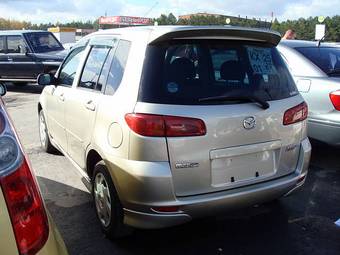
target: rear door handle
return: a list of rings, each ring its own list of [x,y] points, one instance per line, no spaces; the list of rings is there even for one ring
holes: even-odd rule
[[[91,111],[95,111],[96,107],[92,100],[88,101],[85,105],[86,108]]]
[[[61,101],[65,101],[65,99],[64,94],[60,94],[59,97],[60,102]]]
[[[8,61],[13,62],[13,59],[12,58],[8,58]]]

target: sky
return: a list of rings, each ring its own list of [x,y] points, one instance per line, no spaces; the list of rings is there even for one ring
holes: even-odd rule
[[[277,19],[282,20],[304,18],[311,16],[332,16],[340,14],[340,9],[339,0],[262,0],[258,1],[250,0],[150,0],[101,0],[97,1],[89,0],[0,0],[0,17],[31,22],[36,23],[61,22],[93,20],[106,14],[109,16],[121,15],[151,17],[158,17],[163,13],[167,14],[171,12],[176,16],[184,14],[199,12],[206,12],[220,14],[253,18],[270,19],[272,11]]]

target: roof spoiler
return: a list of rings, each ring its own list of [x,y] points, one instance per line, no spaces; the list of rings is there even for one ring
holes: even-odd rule
[[[150,44],[152,45],[171,40],[176,39],[198,39],[196,38],[205,39],[219,39],[223,38],[230,40],[241,40],[254,41],[265,42],[271,44],[275,46],[279,43],[281,39],[281,35],[277,32],[272,31],[268,30],[252,29],[248,28],[224,27],[215,27],[184,27],[170,31],[159,36],[155,35],[155,37],[151,40]]]

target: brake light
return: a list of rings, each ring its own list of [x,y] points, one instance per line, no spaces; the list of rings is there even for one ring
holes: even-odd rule
[[[5,177],[1,178],[0,182],[6,200],[16,239],[17,244],[20,254],[31,255],[36,254],[36,252],[40,250],[47,240],[49,231],[48,228],[48,222],[47,217],[42,200],[35,181],[26,160],[24,160],[23,164],[13,173]]]
[[[329,94],[330,98],[330,99],[333,105],[336,110],[340,111],[340,90],[332,92]]]
[[[202,136],[206,134],[206,128],[204,123],[201,119],[182,117],[145,114],[135,113],[137,114],[127,114],[125,117],[126,122],[131,129],[138,134],[145,136],[156,137],[173,137],[196,136]]]
[[[32,255],[37,253],[47,241],[49,233],[48,221],[42,198],[40,194],[36,180],[31,171],[30,165],[23,152],[13,127],[9,121],[9,125],[5,127],[6,132],[0,136],[0,188],[2,189],[11,221],[19,253],[22,255]],[[0,108],[0,116],[3,116]]]
[[[284,114],[283,121],[283,125],[288,125],[296,123],[302,121],[306,119],[308,115],[308,107],[306,103],[304,102],[294,107],[287,110]]]

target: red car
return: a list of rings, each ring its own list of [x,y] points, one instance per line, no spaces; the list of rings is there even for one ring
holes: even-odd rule
[[[36,254],[41,255],[47,254],[52,255],[66,255],[67,251],[60,235],[46,209],[33,171],[28,160],[27,156],[24,152],[12,123],[8,115],[3,101],[1,97],[6,93],[6,89],[4,85],[0,83],[0,239],[1,255],[32,255]]]

